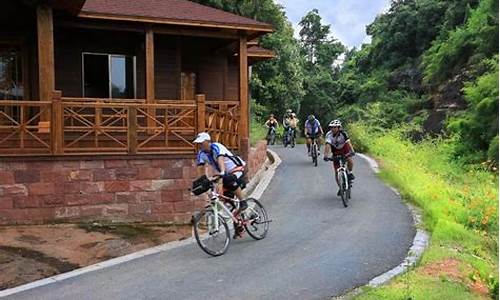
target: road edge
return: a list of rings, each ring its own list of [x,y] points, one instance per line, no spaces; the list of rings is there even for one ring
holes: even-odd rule
[[[386,283],[396,276],[405,273],[413,266],[414,266],[421,257],[428,245],[430,236],[423,228],[421,210],[405,201],[402,201],[408,208],[412,216],[413,224],[417,230],[410,248],[405,259],[397,266],[379,275],[372,279],[365,285],[356,288],[343,295],[334,297],[332,298],[338,300],[349,299],[357,295],[362,293],[362,287],[377,287]],[[366,154],[358,153],[355,154],[367,161],[370,167],[375,174],[380,173],[380,169],[376,160]],[[388,185],[395,194],[402,200],[401,195],[397,189],[389,185]]]
[[[2,298],[22,292],[47,285],[85,274],[91,272],[104,269],[113,266],[154,254],[163,252],[183,246],[195,243],[195,239],[193,237],[180,241],[174,241],[148,248],[122,256],[107,260],[91,265],[80,268],[64,273],[59,274],[15,287],[0,291],[0,298]],[[251,191],[248,197],[259,199],[266,189],[274,176],[276,169],[281,163],[281,159],[274,151],[267,149],[268,159],[271,164],[265,162],[249,183],[247,188]]]

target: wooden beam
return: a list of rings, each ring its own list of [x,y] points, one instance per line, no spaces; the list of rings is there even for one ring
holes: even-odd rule
[[[53,92],[55,88],[54,59],[53,21],[52,9],[48,6],[40,5],[37,8],[37,32],[38,54],[38,69],[39,91],[39,101],[51,101]],[[41,121],[46,121],[50,120],[50,113],[48,112],[41,116]]]
[[[61,91],[53,91],[52,94],[52,105],[51,128],[50,132],[51,136],[51,146],[52,154],[57,155],[62,155],[64,152],[64,136],[63,109],[61,99]]]
[[[240,112],[240,150],[242,155],[244,159],[248,159],[249,145],[249,111],[248,88],[248,72],[247,49],[247,36],[241,36],[239,42],[239,90]]]
[[[154,33],[152,27],[148,26],[146,29],[145,40],[145,44],[146,76],[146,104],[155,104],[155,90],[154,57]],[[154,118],[147,118],[147,127],[154,127]],[[155,116],[155,112],[154,108],[148,108],[148,114],[153,117]]]
[[[197,133],[203,132],[206,130],[205,126],[206,118],[205,113],[206,111],[205,106],[206,104],[205,99],[205,95],[203,94],[198,94],[196,95],[197,113],[197,122],[196,126],[197,130]]]
[[[96,21],[90,20],[68,19],[58,19],[58,22],[55,24],[56,28],[63,27],[69,28],[90,29],[104,30],[117,31],[124,31],[131,32],[144,33],[144,26],[141,24],[132,23],[134,24],[114,22],[112,23],[98,20]]]
[[[127,115],[127,136],[128,154],[136,154],[137,152],[137,108],[133,106],[129,106],[128,108]]]
[[[80,12],[77,17],[84,18],[95,19],[114,20],[118,20],[138,22],[161,24],[189,26],[212,28],[219,28],[239,30],[252,31],[256,31],[255,35],[258,33],[262,34],[268,32],[273,32],[272,26],[267,24],[263,25],[254,25],[228,24],[224,24],[212,22],[183,20],[151,17],[133,16],[110,14],[102,13],[84,12]]]
[[[205,37],[225,39],[238,39],[239,35],[235,32],[226,30],[224,31],[220,30],[218,31],[198,29],[169,28],[165,27],[155,26],[153,31],[158,34],[172,35],[179,36],[188,36]]]

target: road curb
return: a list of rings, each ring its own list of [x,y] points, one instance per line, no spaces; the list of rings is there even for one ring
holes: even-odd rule
[[[197,241],[192,237],[181,241],[174,241],[128,254],[123,256],[104,261],[68,272],[60,274],[8,289],[0,291],[0,298],[6,297],[15,294],[54,283],[95,271],[101,270],[113,266],[154,254],[165,252],[172,249],[191,244]],[[269,184],[274,175],[275,171],[281,162],[279,156],[273,151],[267,150],[269,161],[273,161],[269,164],[264,164],[248,184],[251,191],[248,197],[259,199]]]
[[[416,229],[416,233],[411,246],[406,257],[399,265],[388,271],[370,280],[366,286],[373,287],[377,287],[386,283],[393,278],[408,271],[413,266],[414,266],[421,257],[429,242],[429,235],[422,227],[422,217],[420,209],[408,203],[404,202],[407,206],[412,214],[413,223]],[[357,153],[357,155],[367,161],[375,174],[380,173],[380,169],[376,160],[365,154]],[[332,298],[338,300],[349,299],[356,295],[361,294],[363,285],[343,295]],[[393,187],[389,186],[396,195],[401,198],[399,191]]]
[[[248,190],[249,191],[248,197],[245,193],[246,198],[252,197],[250,198],[260,199],[262,195],[268,186],[271,180],[274,176],[277,167],[281,164],[281,160],[279,156],[273,151],[268,149],[267,152],[269,161],[271,161],[270,165],[265,165],[259,170],[251,181],[248,185]]]

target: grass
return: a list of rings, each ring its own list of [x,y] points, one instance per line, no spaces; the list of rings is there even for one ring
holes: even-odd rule
[[[385,181],[398,189],[404,199],[413,203],[422,209],[425,229],[431,234],[430,246],[425,252],[417,267],[380,288],[366,290],[355,299],[479,299],[498,298],[498,175],[478,167],[465,166],[453,159],[454,140],[427,140],[415,145],[404,138],[404,129],[373,132],[361,123],[351,125],[349,130],[357,151],[368,152],[380,161],[382,170],[379,176]],[[451,270],[445,269],[451,265]]]
[[[254,119],[252,119],[250,123],[250,142],[251,146],[254,146],[258,141],[267,139],[266,138],[267,132],[267,128],[261,123],[258,122]]]

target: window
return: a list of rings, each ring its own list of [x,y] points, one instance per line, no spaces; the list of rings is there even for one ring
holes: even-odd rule
[[[136,62],[135,56],[83,53],[83,97],[100,98],[136,98],[135,76]]]
[[[9,100],[22,100],[24,97],[22,68],[21,49],[18,47],[0,45],[0,99]]]

